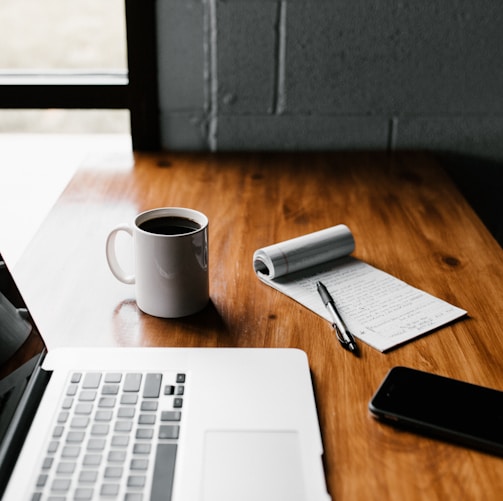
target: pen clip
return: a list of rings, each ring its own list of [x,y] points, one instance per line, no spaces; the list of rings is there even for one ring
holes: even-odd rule
[[[335,330],[336,336],[339,342],[345,347],[348,345],[348,342],[344,337],[335,322],[334,322],[331,324],[334,330]]]
[[[337,339],[343,348],[349,351],[358,356],[358,348],[351,335],[348,331],[347,334],[348,338],[346,338],[334,322],[332,325],[335,331]]]

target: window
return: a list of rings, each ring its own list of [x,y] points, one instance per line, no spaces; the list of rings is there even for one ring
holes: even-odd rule
[[[0,33],[0,108],[6,110],[17,110],[10,113],[23,113],[35,109],[114,110],[129,110],[132,140],[134,149],[155,149],[159,148],[155,19],[155,3],[140,0],[24,0],[2,0],[0,7],[3,28]]]

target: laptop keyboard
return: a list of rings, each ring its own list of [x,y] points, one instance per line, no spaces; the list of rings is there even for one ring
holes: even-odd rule
[[[128,501],[171,499],[176,456],[186,385],[186,374],[181,372],[165,373],[106,373],[91,372],[71,374],[52,433],[31,500],[72,500],[117,499]]]

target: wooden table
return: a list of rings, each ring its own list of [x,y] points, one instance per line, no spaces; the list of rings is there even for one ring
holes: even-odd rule
[[[503,252],[433,158],[424,154],[191,154],[137,154],[134,168],[89,167],[79,170],[15,269],[15,274],[49,347],[64,345],[298,347],[309,355],[326,455],[325,459],[328,487],[334,500],[495,499],[503,493],[503,459],[397,430],[375,421],[368,413],[367,403],[388,369],[396,365],[406,365],[503,390]],[[339,346],[327,322],[258,280],[253,271],[252,256],[256,248],[337,224],[345,223],[352,229],[356,242],[355,256],[424,290],[467,310],[470,316],[383,355],[360,342],[362,355],[358,359]],[[107,268],[104,249],[106,235],[117,223],[130,220],[137,212],[159,206],[186,206],[205,212],[210,220],[210,272],[211,304],[201,313],[181,320],[160,320],[137,311],[133,288],[117,282]]]

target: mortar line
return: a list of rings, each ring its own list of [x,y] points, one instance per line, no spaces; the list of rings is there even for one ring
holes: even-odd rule
[[[276,39],[275,67],[274,84],[273,94],[272,111],[274,115],[282,114],[285,110],[286,105],[285,84],[286,50],[286,18],[287,0],[280,0],[277,5]]]
[[[388,143],[387,147],[389,153],[396,150],[397,135],[398,123],[398,117],[394,116],[389,119],[388,128]]]
[[[216,151],[218,146],[218,140],[217,136],[218,132],[218,84],[217,61],[217,25],[216,4],[217,0],[208,0],[207,4],[208,6],[207,14],[208,18],[208,42],[209,46],[208,55],[209,60],[208,67],[208,88],[208,96],[209,100],[208,109],[209,124],[207,130],[208,135],[207,140],[209,147],[211,151]]]

